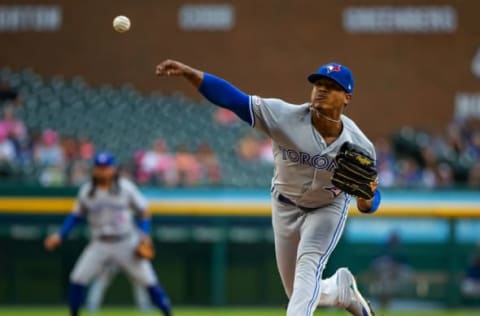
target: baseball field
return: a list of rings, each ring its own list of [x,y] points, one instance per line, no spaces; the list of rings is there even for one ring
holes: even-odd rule
[[[264,308],[217,308],[178,308],[174,310],[174,316],[280,316],[285,315],[284,309]],[[0,310],[0,315],[5,316],[22,316],[26,315],[45,316],[64,316],[69,314],[65,308],[46,308],[42,307],[16,308],[10,308],[2,307]],[[469,316],[480,315],[480,310],[446,310],[444,311],[393,311],[384,313],[378,312],[377,316],[448,316]],[[94,314],[86,312],[81,314],[85,316],[146,316],[161,315],[157,312],[142,312],[128,308],[105,308]],[[332,310],[327,310],[317,311],[314,315],[345,316],[349,316],[347,312]]]

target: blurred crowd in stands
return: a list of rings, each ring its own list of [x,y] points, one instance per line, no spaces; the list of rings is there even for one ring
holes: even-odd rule
[[[156,185],[171,187],[189,187],[203,185],[221,185],[222,176],[219,162],[215,154],[208,144],[204,144],[200,145],[196,152],[189,151],[186,146],[181,146],[174,152],[170,151],[165,141],[161,139],[155,141],[151,149],[137,151],[134,156],[134,177],[139,184]]]
[[[471,118],[452,122],[442,134],[436,134],[418,130],[408,127],[402,128],[391,140],[385,139],[375,139],[375,145],[377,152],[377,161],[381,186],[386,187],[418,188],[435,189],[447,189],[457,187],[465,187],[475,189],[480,188],[480,118]]]
[[[480,189],[480,118],[451,122],[443,134],[434,134],[408,127],[404,128],[390,138],[379,138],[374,141],[377,152],[377,163],[381,187],[394,188],[410,188],[447,189],[456,187]],[[2,115],[0,122],[0,176],[2,180],[13,180],[20,175],[28,174],[35,175],[37,182],[45,186],[78,185],[88,179],[91,160],[95,150],[95,145],[87,136],[75,137],[60,135],[53,129],[34,131],[15,115],[16,110],[22,106],[22,96],[6,81],[0,81],[0,104]],[[194,149],[182,145],[170,149],[168,137],[154,141],[149,147],[131,153],[131,161],[122,161],[122,172],[142,185],[174,187],[221,186],[223,182],[222,162],[208,140]],[[236,157],[229,157],[245,163],[273,166],[272,143],[268,138],[246,127],[244,136],[239,138],[235,146]],[[224,125],[241,124],[234,114],[227,110],[217,109],[212,118],[212,124]],[[267,184],[271,179],[264,179]]]

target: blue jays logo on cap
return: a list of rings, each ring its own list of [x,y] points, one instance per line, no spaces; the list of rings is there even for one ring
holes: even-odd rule
[[[97,166],[114,166],[115,164],[115,159],[114,155],[108,152],[104,151],[96,154],[94,160],[94,165]]]
[[[309,75],[308,80],[309,82],[314,83],[321,77],[325,77],[330,79],[334,81],[340,85],[347,93],[352,94],[354,87],[354,79],[352,74],[349,68],[343,65],[336,63],[332,62],[324,65],[319,68],[316,72]]]
[[[340,71],[342,66],[337,64],[331,64],[327,66],[327,72],[329,73],[333,71],[338,72]]]

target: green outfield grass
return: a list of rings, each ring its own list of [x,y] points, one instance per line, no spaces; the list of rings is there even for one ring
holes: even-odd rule
[[[174,312],[174,316],[280,316],[285,315],[284,309],[262,308],[230,308],[226,309],[214,308],[177,308]],[[33,307],[28,308],[6,307],[0,307],[0,316],[24,316],[28,315],[41,316],[68,316],[68,312],[66,308],[47,308],[41,307],[37,308]],[[385,313],[377,313],[378,316],[435,316],[476,316],[480,315],[480,310],[447,310],[445,311],[427,311],[409,312],[393,311]],[[145,316],[162,315],[155,312],[144,313],[128,308],[103,308],[98,313],[92,314],[85,312],[82,313],[83,316]],[[316,311],[316,316],[324,315],[333,316],[349,316],[347,312],[332,310]]]

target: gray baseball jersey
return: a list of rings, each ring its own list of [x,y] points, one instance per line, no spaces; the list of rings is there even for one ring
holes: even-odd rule
[[[133,216],[135,212],[142,212],[147,208],[147,203],[134,184],[128,180],[121,178],[118,183],[119,187],[118,193],[113,193],[97,188],[93,197],[88,196],[92,186],[90,182],[83,185],[80,189],[79,193],[73,213],[86,217],[93,237],[97,237],[101,235],[106,235],[110,236],[127,234],[137,229],[133,220]]]
[[[287,310],[287,316],[312,316],[317,305],[346,307],[337,288],[336,274],[328,279],[322,280],[323,271],[342,234],[347,216],[350,196],[333,186],[330,179],[336,166],[335,157],[342,144],[347,141],[360,145],[375,158],[374,146],[351,119],[342,114],[343,130],[338,138],[328,146],[312,123],[312,114],[308,104],[296,105],[290,104],[278,99],[263,99],[252,95],[250,103],[254,127],[266,133],[273,141],[273,149],[275,170],[272,182],[272,225],[274,229],[276,261],[285,291],[290,300]],[[286,203],[279,196],[283,196],[294,203]],[[316,210],[304,212],[304,207]]]
[[[333,186],[330,179],[336,164],[334,158],[342,144],[347,141],[352,142],[364,148],[375,159],[375,150],[371,142],[351,119],[342,114],[343,129],[338,139],[328,146],[321,135],[314,127],[312,123],[312,116],[308,103],[300,105],[289,104],[279,99],[265,99],[255,96],[251,96],[251,103],[254,115],[254,126],[264,132],[272,138],[275,169],[272,184],[278,191],[298,205],[306,207],[318,207],[330,204],[340,196],[341,192]]]

